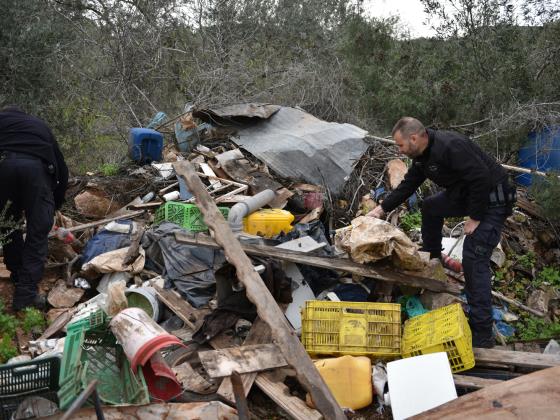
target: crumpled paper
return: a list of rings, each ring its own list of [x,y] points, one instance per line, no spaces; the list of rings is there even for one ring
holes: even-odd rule
[[[360,216],[351,221],[351,225],[338,230],[335,236],[336,247],[348,253],[353,261],[359,263],[375,262],[390,256],[394,265],[407,270],[420,271],[426,269],[426,263],[419,254],[417,247],[408,237],[405,233],[389,223],[380,219],[366,216]]]
[[[126,272],[137,274],[143,270],[145,262],[145,251],[141,246],[139,249],[139,255],[130,265],[122,266],[124,260],[128,251],[128,247],[125,247],[98,255],[94,258],[82,266],[82,270],[85,271],[93,270],[99,273]]]

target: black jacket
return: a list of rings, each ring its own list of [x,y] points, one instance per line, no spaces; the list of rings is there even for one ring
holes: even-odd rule
[[[60,208],[64,201],[64,196],[68,183],[68,169],[65,162],[57,142],[47,124],[40,119],[20,111],[12,110],[0,112],[0,152],[6,151],[22,153],[34,156],[41,159],[51,168],[54,181],[54,187],[53,192],[56,208]]]
[[[508,179],[505,170],[495,159],[484,153],[478,145],[466,137],[456,132],[427,129],[429,140],[429,146],[420,157],[414,159],[404,179],[394,191],[380,204],[385,212],[389,212],[402,203],[419,188],[426,178],[431,180],[440,187],[444,187],[450,198],[454,201],[466,203],[466,215],[475,220],[481,220],[488,206],[490,191],[500,183]]]

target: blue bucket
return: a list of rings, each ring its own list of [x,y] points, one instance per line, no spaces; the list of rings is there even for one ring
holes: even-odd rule
[[[518,151],[519,165],[520,167],[537,170],[545,172],[550,171],[560,171],[560,126],[554,126],[549,128],[545,128],[540,131],[534,131],[529,133],[527,143]],[[525,186],[530,186],[532,182],[532,175],[528,174],[521,174],[516,177],[516,182]]]

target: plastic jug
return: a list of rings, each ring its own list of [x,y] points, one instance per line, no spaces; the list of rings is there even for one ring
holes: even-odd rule
[[[262,209],[251,214],[243,219],[243,230],[247,233],[271,238],[283,232],[287,233],[293,229],[291,225],[295,217],[288,211],[280,209]]]
[[[362,356],[357,357],[349,356],[343,356],[336,358],[322,359],[314,362],[321,376],[324,380],[338,403],[342,408],[359,409],[365,407],[371,404],[373,399],[372,371],[371,361],[368,357]]]
[[[163,135],[157,131],[145,128],[131,128],[129,134],[129,139],[128,143],[129,155],[131,159],[138,163],[143,164],[161,160],[163,147]]]

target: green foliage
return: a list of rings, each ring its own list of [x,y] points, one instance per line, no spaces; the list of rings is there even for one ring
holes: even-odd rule
[[[556,221],[560,221],[560,181],[558,173],[554,173],[545,178],[540,176],[533,176],[533,181],[530,190],[531,194],[535,197],[536,201],[542,208],[544,215],[551,220]]]
[[[46,325],[46,321],[42,313],[38,310],[34,308],[25,308],[23,311],[23,317],[21,323],[23,330],[27,333],[31,332],[31,331],[36,329],[43,330]]]
[[[560,271],[556,268],[547,266],[542,269],[538,274],[537,272],[536,278],[534,282],[534,287],[538,287],[542,285],[549,285],[555,287],[560,288]]]
[[[101,173],[105,176],[114,176],[118,174],[119,170],[119,165],[114,163],[104,163],[100,165],[99,169]]]
[[[530,316],[517,322],[515,326],[517,332],[516,333],[517,337],[523,340],[560,338],[560,323],[556,322],[549,322],[541,318]]]
[[[240,102],[264,102],[301,107],[322,119],[354,123],[377,135],[386,135],[396,120],[403,115],[413,115],[429,125],[445,128],[480,121],[463,127],[465,134],[480,134],[482,144],[502,158],[515,149],[529,130],[548,116],[559,116],[560,50],[556,47],[560,34],[560,23],[551,1],[521,0],[515,11],[510,3],[485,0],[421,0],[433,21],[437,23],[439,37],[410,39],[397,17],[383,20],[370,18],[362,0],[293,1],[260,0],[175,2],[171,0],[130,2],[93,0],[65,1],[3,0],[0,39],[0,103],[18,103],[47,121],[52,127],[73,172],[95,171],[104,162],[116,162],[126,154],[126,131],[131,127],[144,125],[158,109],[177,116],[188,101],[202,106],[222,105]],[[550,205],[560,203],[552,197]]]
[[[2,338],[0,341],[0,364],[4,364],[6,362],[11,358],[16,356],[18,353],[17,349],[12,342],[11,336],[7,334],[3,334]]]
[[[521,267],[527,270],[531,270],[535,267],[536,257],[534,253],[530,252],[526,253],[528,254],[524,254],[517,257],[516,263]]]
[[[5,313],[5,306],[2,300],[0,300],[0,335],[4,334],[10,336],[14,336],[16,331],[17,325],[17,319],[13,316]]]
[[[420,212],[414,212],[412,213],[408,213],[403,216],[400,221],[400,225],[403,230],[407,232],[413,230],[420,229],[422,221],[422,217]]]

